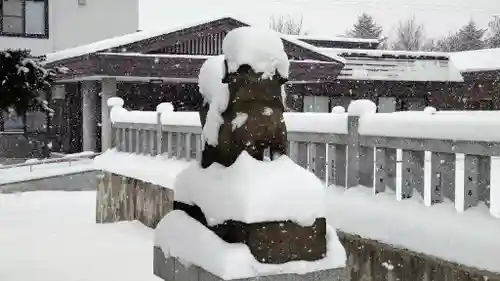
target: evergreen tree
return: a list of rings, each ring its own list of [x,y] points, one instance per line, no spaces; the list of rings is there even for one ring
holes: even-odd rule
[[[5,111],[12,108],[16,111],[19,116],[23,116],[30,108],[40,107],[48,110],[47,102],[40,99],[40,94],[44,91],[49,90],[53,83],[56,74],[56,70],[45,69],[42,65],[42,59],[38,58],[32,57],[29,50],[10,50],[0,51],[0,109]]]
[[[483,42],[483,37],[487,29],[482,29],[478,28],[475,22],[471,20],[468,24],[463,27],[458,31],[457,36],[458,51],[463,51],[483,49],[486,45],[484,41]]]
[[[347,34],[349,37],[358,38],[373,39],[379,39],[383,30],[381,26],[377,25],[371,16],[365,13],[364,13],[358,17],[358,21],[354,25],[352,29]]]
[[[489,33],[486,42],[488,48],[500,48],[500,16],[495,16],[493,20],[489,23]]]

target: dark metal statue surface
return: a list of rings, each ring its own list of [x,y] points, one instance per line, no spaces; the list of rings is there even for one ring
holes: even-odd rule
[[[243,65],[234,73],[227,73],[222,82],[228,84],[230,96],[227,109],[222,114],[224,122],[219,131],[218,146],[210,146],[206,142],[202,154],[201,167],[206,168],[215,162],[228,167],[234,163],[242,151],[246,151],[257,160],[263,160],[264,150],[269,147],[271,156],[285,155],[287,151],[287,131],[283,116],[284,108],[281,87],[287,80],[277,74],[268,79],[262,79],[262,73],[256,73],[249,65]],[[205,126],[209,104],[205,104],[199,112],[202,126]]]

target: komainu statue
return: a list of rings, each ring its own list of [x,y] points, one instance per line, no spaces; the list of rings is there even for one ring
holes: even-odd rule
[[[202,126],[203,144],[201,165],[195,164],[183,171],[176,180],[175,189],[174,209],[183,211],[227,243],[245,244],[256,261],[268,264],[283,264],[293,261],[316,262],[324,259],[327,254],[327,239],[326,208],[322,202],[325,195],[324,185],[315,175],[299,166],[287,157],[287,130],[284,117],[285,106],[284,85],[288,79],[289,63],[281,37],[274,32],[242,27],[228,32],[223,43],[223,55],[210,58],[202,65],[198,81],[200,90],[205,102],[199,113]],[[268,148],[272,161],[264,163],[264,153]]]
[[[223,120],[218,137],[218,146],[205,145],[202,158],[202,167],[209,167],[214,161],[227,167],[234,163],[242,151],[247,151],[254,159],[263,160],[264,150],[269,147],[272,157],[286,154],[287,141],[286,128],[283,116],[285,110],[282,94],[282,85],[287,81],[278,74],[268,79],[262,79],[262,73],[257,73],[248,65],[241,65],[235,73],[227,73],[222,82],[227,84],[229,89],[229,100],[227,108],[221,115]],[[209,106],[205,106],[199,113],[204,127]]]

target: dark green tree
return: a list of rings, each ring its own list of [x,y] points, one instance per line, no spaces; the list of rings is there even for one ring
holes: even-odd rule
[[[482,29],[478,28],[475,22],[472,19],[469,23],[460,29],[457,34],[457,39],[458,51],[463,51],[483,49],[486,45],[483,39],[484,35],[485,35],[486,29]]]
[[[21,49],[15,50],[9,49],[4,51],[0,51],[0,110],[6,110],[10,108],[14,108],[18,115],[22,116],[31,108],[39,107],[48,109],[47,102],[41,99],[41,93],[49,90],[54,82],[55,76],[57,74],[56,70],[49,69],[45,69],[42,64],[43,58],[31,56],[30,51]]]
[[[374,39],[379,39],[381,35],[383,30],[381,26],[380,26],[374,21],[373,17],[365,13],[363,13],[358,17],[358,21],[356,22],[351,30],[347,32],[347,36],[355,38]]]

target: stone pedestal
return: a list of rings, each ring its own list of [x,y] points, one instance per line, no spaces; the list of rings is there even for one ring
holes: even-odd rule
[[[229,221],[211,228],[222,239],[229,243],[242,243],[248,246],[253,256],[261,263],[276,264],[281,264],[292,261],[315,261],[324,258],[326,253],[326,221],[323,217],[316,220],[312,226],[307,227],[303,227],[293,222],[289,221],[266,222],[249,224],[236,221]]]
[[[181,210],[185,212],[193,218],[210,229],[223,240],[228,243],[241,243],[248,246],[253,256],[261,263],[276,264],[281,264],[292,261],[315,261],[324,258],[327,250],[326,231],[326,222],[325,218],[318,218],[312,226],[303,227],[291,221],[279,221],[255,223],[246,223],[238,221],[227,221],[221,224],[209,227],[205,216],[199,207],[175,201],[174,204],[174,210]]]

